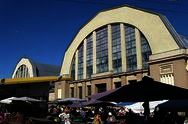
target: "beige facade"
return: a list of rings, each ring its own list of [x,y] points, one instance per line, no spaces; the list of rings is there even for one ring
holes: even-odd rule
[[[86,37],[91,33],[97,29],[105,25],[113,23],[117,23],[121,22],[122,23],[134,25],[136,27],[143,33],[148,41],[150,46],[152,50],[152,53],[155,54],[159,53],[176,49],[180,48],[179,47],[172,36],[167,28],[161,19],[159,15],[148,12],[133,8],[125,6],[123,7],[117,8],[105,11],[99,13],[91,20],[84,26],[82,27],[71,43],[65,54],[65,55],[61,71],[62,74],[69,74],[70,72],[71,62],[75,53],[76,50]],[[159,41],[163,43],[159,45]]]
[[[71,97],[86,98],[90,95],[96,93],[116,88],[120,86],[126,85],[132,80],[141,80],[143,76],[150,76],[156,80],[166,83],[183,87],[188,88],[188,73],[186,68],[188,68],[187,63],[188,51],[186,46],[182,45],[183,41],[166,19],[164,16],[149,11],[128,6],[124,6],[105,11],[99,13],[81,28],[70,44],[66,51],[61,70],[61,75],[68,75],[73,76],[75,80],[64,82],[57,82],[55,86],[55,97],[58,98],[58,89],[61,89],[61,98]],[[92,46],[88,45],[90,36],[92,36]],[[83,52],[78,50],[82,44],[83,46]],[[89,69],[89,60],[92,60],[92,65]],[[88,76],[88,71],[92,71],[92,73]],[[74,57],[75,59],[74,63],[72,63]],[[75,65],[73,70],[73,64]],[[91,53],[89,54],[89,49]],[[107,57],[107,59],[103,58]]]
[[[162,76],[166,76],[166,78],[168,78],[173,75],[174,85],[186,88],[188,88],[188,73],[187,68],[186,70],[188,56],[187,49],[180,49],[178,50],[170,51],[168,52],[155,55],[151,55],[150,60],[150,69],[151,77],[152,77],[156,80],[162,81],[160,80]],[[172,80],[171,78],[170,80]]]
[[[68,95],[69,91],[68,92],[69,88],[69,83],[68,85],[67,81],[62,81],[55,84],[55,99],[65,98],[69,97],[69,93]]]

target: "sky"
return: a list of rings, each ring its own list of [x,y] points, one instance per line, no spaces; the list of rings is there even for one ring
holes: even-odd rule
[[[0,78],[10,78],[17,64],[22,57],[27,57],[37,62],[42,63],[57,65],[61,66],[63,59],[64,54],[66,49],[68,45],[72,40],[80,28],[89,20],[99,12],[99,11],[126,4],[141,8],[142,8],[157,12],[165,15],[178,33],[183,35],[188,36],[188,0],[0,0],[0,66]]]

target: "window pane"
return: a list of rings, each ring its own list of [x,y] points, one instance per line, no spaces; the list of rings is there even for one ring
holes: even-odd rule
[[[79,91],[79,98],[82,99],[82,87],[80,87],[82,86],[78,87]]]
[[[88,78],[92,76],[91,75],[93,72],[93,38],[91,34],[87,39],[87,48],[86,55],[87,53],[86,58],[86,68],[87,76]]]
[[[88,92],[88,96],[92,95],[91,94],[91,85],[87,85]]]
[[[71,87],[71,97],[74,97],[74,87]]]
[[[107,27],[105,27],[96,31],[96,56],[97,64],[96,62],[97,69],[97,73],[104,72],[108,71],[108,42],[107,33],[108,35],[107,31]]]
[[[75,57],[74,55],[72,62],[71,75],[72,80],[75,80]]]
[[[151,54],[151,50],[147,40],[146,39],[142,33],[140,31],[141,37],[141,43],[142,57],[143,69],[148,69],[149,66],[147,62],[149,61],[149,57]]]
[[[118,24],[114,25],[112,25],[112,57],[113,71],[114,73],[118,73],[121,72],[121,65],[122,67],[121,58],[121,40],[120,29],[120,25]]]
[[[27,65],[21,65],[17,70],[15,75],[14,78],[23,78],[30,77],[28,69],[26,66]]]
[[[83,79],[83,44],[79,47],[78,52],[78,79]]]
[[[136,48],[135,33],[135,29],[133,27],[125,25],[125,35],[126,49],[126,53],[127,67],[127,71],[133,71],[137,69],[137,63],[136,52]]]

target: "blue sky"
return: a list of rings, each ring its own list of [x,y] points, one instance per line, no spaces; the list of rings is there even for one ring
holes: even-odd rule
[[[84,25],[89,19],[96,15],[99,11],[120,5],[127,4],[138,7],[147,9],[158,12],[166,16],[174,27],[178,33],[188,36],[188,0],[0,0],[0,58],[0,78],[7,78],[11,77],[11,75],[17,63],[21,57],[28,57],[36,61],[41,63],[45,63],[57,65],[61,65],[64,53],[68,45],[76,34],[80,27]]]

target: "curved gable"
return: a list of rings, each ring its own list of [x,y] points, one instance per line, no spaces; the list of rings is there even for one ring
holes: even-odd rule
[[[25,58],[22,58],[18,63],[16,66],[16,67],[13,73],[12,78],[14,78],[16,74],[16,73],[20,66],[21,67],[23,65],[24,65],[28,68],[29,76],[30,77],[35,77],[36,75],[36,74],[33,68],[34,68],[32,64],[29,59]]]
[[[151,48],[153,54],[161,53],[164,52],[176,49],[180,48],[179,47],[174,38],[169,31],[166,26],[161,19],[159,15],[136,9],[131,7],[125,6],[123,7],[114,9],[101,12],[98,14],[91,20],[82,28],[80,30],[75,37],[71,43],[65,54],[63,63],[61,71],[61,74],[67,74],[71,73],[69,71],[74,54],[76,50],[83,41],[90,33],[103,26],[112,23],[126,23],[134,26],[138,28],[144,35],[148,41]]]

